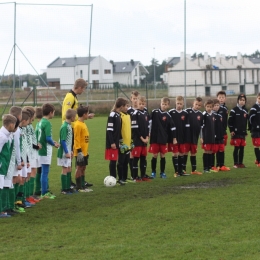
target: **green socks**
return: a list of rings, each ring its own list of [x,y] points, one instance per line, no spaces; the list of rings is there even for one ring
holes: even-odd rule
[[[61,174],[61,190],[64,191],[67,189],[67,175]]]

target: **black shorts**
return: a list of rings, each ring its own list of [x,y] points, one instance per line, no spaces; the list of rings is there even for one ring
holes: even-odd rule
[[[84,155],[84,160],[80,162],[77,161],[77,156],[75,156],[75,161],[76,159],[75,163],[75,166],[87,166],[88,165],[88,161],[89,155],[85,156]]]

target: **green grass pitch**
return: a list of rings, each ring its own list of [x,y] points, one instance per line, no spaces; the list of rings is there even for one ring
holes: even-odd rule
[[[256,167],[254,163],[255,158],[250,136],[247,140],[244,161],[247,168],[243,169],[237,169],[231,168],[231,172],[223,172],[177,178],[173,178],[173,168],[171,160],[171,154],[167,154],[166,161],[166,169],[167,179],[156,178],[151,182],[128,184],[123,187],[117,186],[109,189],[103,185],[103,180],[108,174],[108,161],[104,161],[106,117],[98,117],[86,122],[90,131],[89,164],[86,175],[89,182],[94,183],[93,192],[70,195],[60,195],[60,168],[56,166],[56,150],[53,151],[53,159],[49,176],[50,188],[58,197],[54,200],[46,199],[37,204],[35,208],[27,209],[26,213],[6,219],[0,219],[1,239],[0,259],[86,259],[90,260],[109,259],[202,259],[231,260],[260,259],[260,228],[259,224],[260,212],[259,200],[260,180],[260,168]],[[60,118],[52,118],[54,140],[58,140],[58,135],[61,122]],[[233,148],[229,144],[226,149],[226,165],[232,167],[233,163],[232,154]],[[198,170],[202,170],[202,152],[200,148],[197,156]],[[150,162],[151,156],[149,154],[147,174],[150,174]],[[190,173],[190,163],[188,158],[187,169]]]

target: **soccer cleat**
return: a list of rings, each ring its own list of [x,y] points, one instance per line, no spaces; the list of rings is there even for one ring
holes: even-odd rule
[[[118,180],[117,183],[118,185],[123,186],[126,184],[124,183],[120,180]]]
[[[86,191],[84,192],[92,192],[94,190],[87,188],[83,189]]]
[[[40,196],[32,195],[31,197],[35,200],[36,200],[40,201],[40,199],[41,201]]]
[[[178,175],[180,176],[190,176],[190,174],[185,173],[187,172],[183,172]]]
[[[176,178],[181,176],[176,172],[176,174],[175,172],[173,176]]]
[[[142,179],[140,177],[136,177],[135,182],[142,182]]]
[[[48,193],[47,193],[43,195],[41,195],[42,200],[43,198],[48,199],[55,199],[55,197]]]
[[[143,180],[141,181],[149,181],[147,182],[151,181],[151,177],[147,176],[143,176],[141,179]]]
[[[131,178],[127,178],[125,181],[125,182],[130,183],[136,183],[134,182],[136,181]]]
[[[32,204],[36,204],[36,203],[33,198],[29,197],[25,199],[27,200],[26,201]]]
[[[203,173],[210,173],[210,171],[206,169],[206,170],[203,171]]]
[[[247,167],[243,164],[239,164],[238,167],[239,168],[245,168]]]
[[[230,168],[223,165],[222,168],[221,166],[219,170],[222,171],[230,171]]]
[[[260,167],[260,163],[255,166]]]
[[[14,212],[15,211],[19,213],[25,213],[25,209],[21,207],[15,206]]]
[[[234,164],[233,168],[239,168],[239,165],[238,164]]]
[[[156,173],[154,172],[151,173],[151,178],[154,178],[152,179],[156,178]]]
[[[213,169],[210,169],[209,171],[210,173],[214,173],[219,172]]]
[[[125,184],[127,184],[127,181],[125,180],[119,180]]]
[[[257,164],[259,164],[258,160],[255,160],[255,164],[259,165]]]
[[[71,189],[76,188],[76,184],[72,182],[71,181],[70,187]]]
[[[160,178],[161,178],[165,179],[166,178],[166,174],[164,173],[160,173]]]
[[[90,187],[94,185],[90,183],[85,181],[84,186],[86,187]]]
[[[1,212],[0,214],[0,218],[8,218],[12,216],[10,215],[9,215],[5,212]]]
[[[7,211],[6,209],[6,213],[11,216],[13,216],[19,213],[19,212],[16,211],[12,209],[8,209]]]
[[[149,176],[146,174],[145,173],[144,178],[150,179],[154,179],[153,178]]]
[[[25,208],[32,208],[30,207],[35,206],[35,204],[30,203],[26,201],[24,202]]]
[[[197,171],[197,170],[194,171],[190,173],[193,175],[202,175],[202,173]]]
[[[218,172],[220,170],[216,167],[214,166],[210,169],[213,170],[214,172]]]
[[[26,208],[26,206],[23,202],[19,200],[20,201],[16,201],[15,204],[15,206],[22,207],[22,208]]]
[[[72,193],[66,190],[62,190],[61,193],[61,194],[66,195],[71,195]]]

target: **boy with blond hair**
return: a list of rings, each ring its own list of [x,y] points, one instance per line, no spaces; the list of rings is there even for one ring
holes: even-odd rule
[[[190,151],[190,159],[191,165],[192,171],[191,169],[191,174],[196,175],[201,175],[202,173],[198,171],[197,170],[197,159],[196,161],[197,147],[198,141],[203,125],[203,115],[200,109],[202,105],[202,98],[200,97],[196,97],[191,108],[186,109],[186,110],[188,114],[188,121],[190,126],[190,130],[188,134],[186,146],[186,149],[187,155]]]
[[[160,109],[154,109],[151,114],[150,125],[150,143],[149,152],[153,154],[151,162],[152,173],[150,177],[154,178],[156,177],[156,173],[157,157],[160,152],[160,178],[166,178],[165,169],[166,160],[165,159],[165,155],[168,151],[167,147],[169,132],[171,133],[171,140],[170,140],[173,144],[177,144],[176,135],[176,128],[172,119],[170,115],[167,111],[169,107],[170,103],[170,99],[167,97],[163,97],[161,100]]]
[[[168,150],[172,152],[173,156],[172,157],[173,165],[175,170],[174,177],[181,176],[185,176],[189,174],[186,174],[186,160],[184,160],[184,155],[187,155],[186,149],[187,137],[187,132],[189,132],[189,128],[190,126],[188,122],[188,114],[184,109],[183,111],[184,103],[184,98],[181,96],[177,96],[176,99],[176,108],[169,111],[169,113],[176,127],[176,135],[177,143],[175,144],[172,143],[172,138],[170,138],[170,141],[168,145]],[[170,133],[169,136],[171,136]]]
[[[138,98],[140,94],[138,91],[135,90],[131,92],[131,98],[130,96],[131,103],[131,105],[132,106],[128,107],[127,114],[129,114],[131,119],[134,112],[135,112],[138,107]],[[131,176],[132,181],[134,179],[133,176],[134,176],[133,169],[133,162],[134,158],[131,151],[130,150],[129,165]],[[126,180],[129,181],[130,181],[130,179]]]
[[[147,145],[149,141],[149,117],[148,113],[144,110],[146,101],[145,97],[139,95],[137,103],[137,108],[132,115],[131,125],[133,138],[134,147],[132,151],[133,158],[133,179],[137,181],[149,181],[151,177],[149,177],[146,173],[146,163],[147,149]],[[140,158],[140,170],[141,176],[139,179],[138,172],[138,164]]]
[[[68,182],[68,178],[67,173],[72,171],[71,170],[71,162],[73,157],[72,144],[73,138],[73,134],[71,126],[71,123],[75,121],[75,118],[77,113],[76,111],[72,109],[68,109],[66,112],[66,119],[64,123],[62,125],[60,129],[60,139],[59,137],[60,147],[58,148],[57,159],[57,164],[62,167],[61,180],[61,193],[64,194],[69,194],[70,192],[70,179]]]

